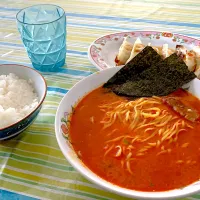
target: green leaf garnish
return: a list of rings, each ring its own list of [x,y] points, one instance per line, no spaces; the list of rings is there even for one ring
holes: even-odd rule
[[[155,185],[150,181],[149,186],[152,187]]]
[[[75,112],[75,107],[73,106],[71,106],[72,112],[73,115]]]
[[[61,122],[67,123],[67,120],[63,117],[61,120]]]
[[[125,145],[129,145],[130,143],[125,137],[123,141],[123,142]]]

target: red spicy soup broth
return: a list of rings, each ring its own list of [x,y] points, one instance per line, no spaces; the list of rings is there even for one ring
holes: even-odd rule
[[[101,87],[86,95],[78,104],[71,118],[70,133],[70,139],[76,152],[84,163],[90,169],[99,176],[112,183],[125,188],[143,191],[164,191],[183,187],[198,180],[200,176],[200,136],[199,132],[200,128],[199,118],[195,121],[190,121],[181,115],[159,98],[147,98],[131,101],[119,96]],[[181,89],[169,95],[173,97],[180,99],[183,104],[194,109],[198,114],[200,111],[199,105],[199,100],[191,94]],[[156,121],[160,117],[161,121]],[[168,120],[167,124],[162,124],[167,121]],[[139,118],[138,122],[135,118]]]

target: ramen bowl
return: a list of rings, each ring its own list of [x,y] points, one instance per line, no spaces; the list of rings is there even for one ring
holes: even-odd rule
[[[87,94],[96,88],[102,85],[118,71],[121,67],[116,67],[104,70],[91,75],[78,83],[65,95],[60,104],[57,111],[56,115],[55,124],[55,128],[57,141],[62,152],[66,158],[71,164],[74,168],[78,170],[82,175],[99,186],[111,192],[115,193],[119,195],[124,196],[131,198],[142,199],[153,199],[151,200],[160,199],[173,199],[188,196],[200,191],[200,182],[196,182],[183,188],[160,192],[145,192],[128,189],[115,185],[103,179],[96,174],[87,167],[81,160],[73,148],[68,139],[69,133],[69,128],[66,120],[73,111],[73,106],[77,104],[81,98],[82,98]],[[200,85],[199,80],[195,79],[190,82],[189,91],[196,96],[200,98],[200,91],[197,89]]]

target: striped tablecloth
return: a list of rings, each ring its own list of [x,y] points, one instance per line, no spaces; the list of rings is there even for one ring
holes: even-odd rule
[[[55,137],[54,126],[54,121],[56,110],[60,101],[66,92],[76,83],[97,70],[89,61],[87,55],[87,49],[91,42],[97,38],[103,35],[116,32],[138,30],[154,30],[175,32],[195,37],[200,37],[200,0],[108,0],[61,0],[57,1],[49,0],[40,1],[34,0],[25,1],[21,0],[0,0],[0,63],[17,63],[32,67],[31,63],[22,44],[17,28],[15,18],[16,13],[22,8],[35,4],[42,3],[52,3],[63,7],[66,12],[67,22],[67,59],[65,68],[60,74],[50,73],[43,73],[48,85],[48,93],[42,110],[34,124],[19,136],[9,141],[4,142],[0,142],[0,200],[49,199],[61,200],[92,199],[127,199],[110,193],[99,188],[85,179],[66,161],[59,148]],[[200,199],[200,194],[197,194],[183,199]]]

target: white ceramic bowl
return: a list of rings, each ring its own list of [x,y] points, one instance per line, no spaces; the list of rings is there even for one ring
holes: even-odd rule
[[[0,140],[3,140],[11,138],[17,135],[27,128],[34,120],[36,118],[40,111],[47,92],[47,88],[45,80],[42,75],[35,70],[31,68],[25,66],[13,64],[4,64],[0,65],[0,75],[7,75],[11,73],[13,73],[19,77],[19,78],[27,80],[31,80],[36,93],[37,93],[39,99],[39,103],[37,107],[27,116],[25,117],[21,120],[2,129],[0,129]]]
[[[71,145],[67,139],[68,131],[68,127],[64,123],[64,118],[66,119],[68,115],[72,112],[72,108],[81,98],[94,89],[100,86],[104,83],[117,72],[121,68],[117,67],[107,69],[96,73],[84,79],[75,85],[64,97],[61,102],[59,106],[56,114],[55,125],[56,137],[61,150],[64,155],[71,164],[75,168],[84,176],[89,180],[106,189],[110,191],[118,194],[124,196],[141,199],[153,199],[151,200],[160,199],[169,199],[178,198],[190,195],[199,191],[200,191],[200,182],[194,183],[184,188],[162,192],[143,192],[132,190],[126,189],[112,184],[101,178],[94,173],[86,166],[83,163],[77,156]],[[189,83],[189,91],[198,97],[200,97],[200,82],[197,78]],[[63,130],[65,133],[65,138],[63,135]]]

